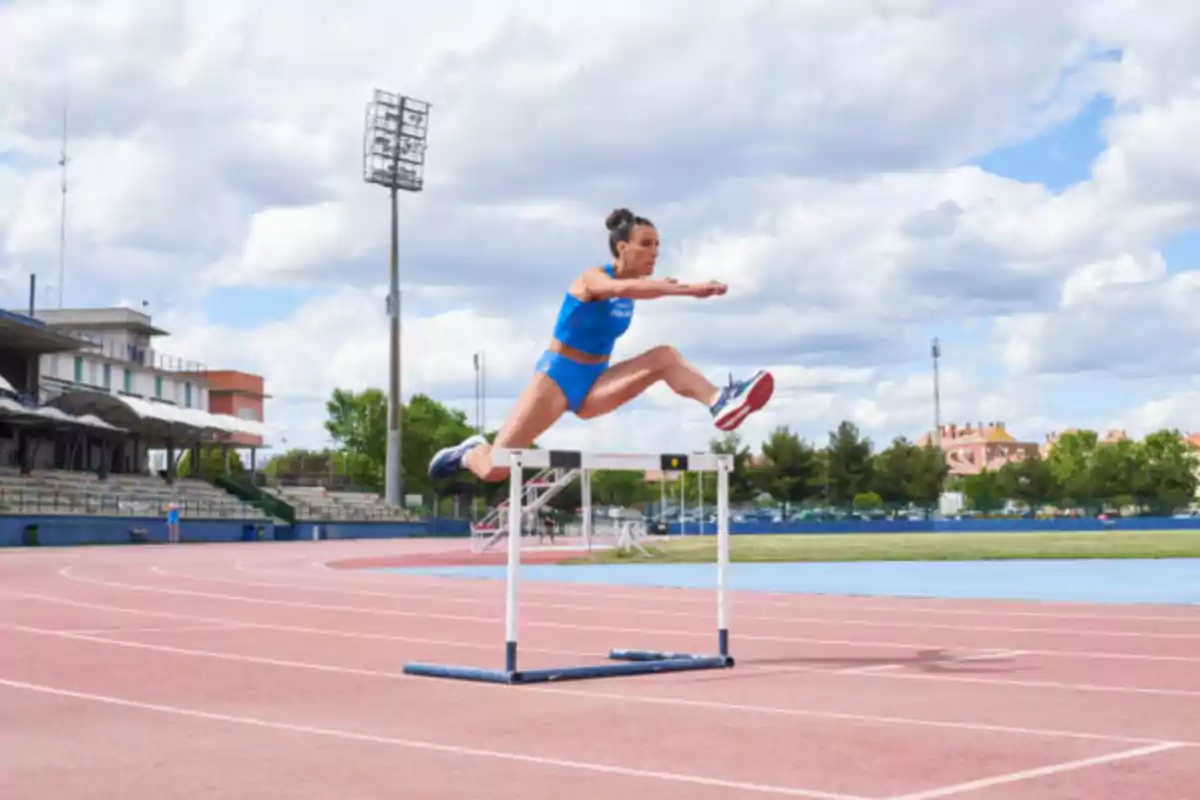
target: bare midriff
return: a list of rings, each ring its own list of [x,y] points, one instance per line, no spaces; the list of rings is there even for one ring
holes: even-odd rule
[[[606,355],[599,355],[582,351],[564,344],[557,340],[552,338],[549,348],[551,351],[562,355],[574,361],[587,364],[602,364],[609,361],[610,357]]]

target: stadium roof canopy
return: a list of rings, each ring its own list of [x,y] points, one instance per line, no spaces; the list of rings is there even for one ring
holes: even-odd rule
[[[266,437],[271,429],[264,424],[228,415],[212,413],[198,409],[184,408],[171,404],[147,400],[142,398],[95,391],[73,391],[59,395],[48,404],[73,415],[93,415],[111,424],[146,437],[163,440],[170,439],[181,443],[202,441],[219,442],[226,436],[238,434]]]
[[[81,427],[97,429],[112,432],[123,432],[121,428],[106,422],[93,415],[86,414],[79,416],[69,414],[57,408],[46,406],[31,407],[4,396],[0,396],[0,418],[14,423],[40,427],[52,427],[76,429]]]
[[[0,349],[27,354],[35,354],[74,351],[90,347],[93,343],[81,337],[51,328],[43,321],[24,315],[0,309]]]

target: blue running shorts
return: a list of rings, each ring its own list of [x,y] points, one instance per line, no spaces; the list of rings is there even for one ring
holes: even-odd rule
[[[558,385],[566,397],[568,409],[576,414],[587,397],[596,381],[609,367],[609,363],[588,364],[575,361],[551,350],[546,350],[537,363],[536,371],[545,374]]]

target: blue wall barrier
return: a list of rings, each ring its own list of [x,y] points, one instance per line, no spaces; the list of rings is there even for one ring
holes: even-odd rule
[[[428,518],[420,522],[366,521],[298,521],[295,525],[297,539],[312,539],[314,526],[319,530],[319,539],[371,539],[394,538],[464,538],[470,536],[470,521],[438,518]]]
[[[127,544],[139,541],[166,543],[168,535],[165,517],[123,517],[36,515],[0,516],[0,547],[17,547],[25,544],[25,532],[30,525],[37,527],[37,543],[42,546],[70,546],[100,544]],[[298,523],[294,526],[277,526],[270,521],[184,518],[179,526],[182,542],[233,542],[237,541],[311,539],[313,523]],[[462,520],[430,519],[422,522],[407,523],[389,522],[320,522],[322,539],[445,537],[470,537],[469,522]]]
[[[730,522],[730,534],[832,534],[855,533],[920,533],[1047,532],[1052,531],[1075,532],[1118,530],[1200,530],[1200,518],[1140,517],[1111,519],[1106,522],[1094,518],[1018,519],[997,519],[975,518],[934,521],[888,520],[861,520],[821,522],[795,521],[775,523],[765,522]],[[683,526],[682,535],[710,535],[716,533],[716,523],[690,523]],[[672,534],[681,534],[679,523],[670,523],[667,530]]]
[[[30,515],[26,516],[0,516],[0,547],[22,546],[27,526],[37,526],[37,543],[43,546],[67,546],[97,544],[128,544],[136,541],[167,542],[167,525],[164,517],[112,517]],[[240,541],[249,536],[248,528],[256,533],[256,526],[262,526],[263,538],[273,538],[273,524],[268,521],[214,519],[191,519],[182,521],[180,532],[183,541],[225,542]]]

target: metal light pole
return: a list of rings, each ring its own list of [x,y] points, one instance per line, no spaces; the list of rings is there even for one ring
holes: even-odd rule
[[[941,352],[939,339],[935,337],[931,344],[931,355],[933,362],[934,404],[934,420],[933,441],[939,460],[939,467],[945,463],[945,454],[942,448],[940,405],[940,386],[939,363]],[[945,486],[945,476],[939,482],[939,506],[940,498]]]
[[[401,463],[400,304],[398,261],[398,191],[420,192],[424,186],[424,161],[430,103],[375,89],[372,103],[367,104],[363,151],[364,181],[389,188],[391,201],[390,285],[387,306],[390,322],[388,429],[385,475],[385,500],[392,505],[401,505],[403,496],[403,476]]]
[[[931,354],[933,361],[934,414],[933,440],[936,448],[941,451],[940,399],[939,360],[941,354],[939,339],[935,337],[932,341],[931,348]]]
[[[485,351],[474,352],[473,359],[475,374],[475,415],[477,432],[481,435],[485,435],[485,413],[486,393],[485,389],[486,371],[486,364]]]
[[[60,223],[59,260],[58,295],[58,306],[61,310],[64,305],[66,229],[68,184],[67,167],[69,160],[67,148],[68,138],[68,114],[66,93],[64,91],[62,126],[62,138],[60,159],[58,163],[61,169],[61,200]]]

